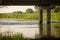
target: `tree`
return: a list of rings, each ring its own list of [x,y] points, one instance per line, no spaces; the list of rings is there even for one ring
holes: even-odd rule
[[[31,8],[27,8],[29,9],[26,9],[26,13],[33,13],[34,12]]]
[[[24,13],[21,11],[15,11],[12,13]]]
[[[60,6],[56,6],[56,8],[54,10],[55,14],[56,13],[60,11]]]

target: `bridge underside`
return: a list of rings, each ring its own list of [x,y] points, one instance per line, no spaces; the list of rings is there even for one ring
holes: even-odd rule
[[[2,0],[4,1],[0,0],[2,1],[2,5],[48,5],[52,4],[56,5],[60,5],[60,0]]]
[[[43,36],[43,10],[46,9],[47,11],[47,36],[49,36],[50,38],[51,34],[51,9],[55,7],[55,5],[60,5],[60,0],[45,0],[47,1],[43,0],[44,1],[40,0],[3,0],[2,3],[2,5],[36,5],[40,7],[41,8],[40,11],[40,22],[39,23],[40,27],[39,28],[40,32],[40,36]]]

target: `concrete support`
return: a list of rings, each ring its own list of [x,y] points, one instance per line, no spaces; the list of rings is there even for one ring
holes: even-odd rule
[[[50,37],[51,37],[51,9],[47,9],[47,36]]]
[[[39,11],[40,9],[40,15],[39,26],[40,24],[39,28],[40,36],[43,36],[43,10],[47,10],[47,36],[50,37],[51,37],[51,9],[55,8],[55,6],[53,5],[49,5],[51,6],[40,6],[40,7]]]
[[[43,35],[43,10],[40,10],[40,19],[39,24],[40,26],[39,27],[40,37],[44,36]]]

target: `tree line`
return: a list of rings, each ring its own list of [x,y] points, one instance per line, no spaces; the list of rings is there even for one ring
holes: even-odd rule
[[[37,12],[35,11],[39,12],[39,11],[36,10],[40,10],[39,9],[39,7],[35,7],[35,9],[36,11],[33,10],[34,9],[28,8],[27,8],[25,12],[21,11],[15,11],[12,13],[32,13]],[[56,6],[54,10],[53,11],[53,12],[58,13],[60,10],[60,6]]]
[[[25,12],[19,11],[15,11],[12,13],[33,13],[35,11],[33,9],[29,8],[25,10],[27,11]]]

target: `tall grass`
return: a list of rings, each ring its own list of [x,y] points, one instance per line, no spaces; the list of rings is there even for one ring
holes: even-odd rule
[[[0,40],[30,40],[30,39],[25,37],[21,34],[17,33],[18,34],[7,35],[9,36],[5,35],[3,37],[2,33],[0,36]]]
[[[32,13],[6,13],[2,14],[4,13],[0,14],[0,18],[14,18],[18,19],[31,20],[39,20],[39,14],[40,16],[39,12],[36,12]],[[60,21],[60,12],[56,13],[55,14],[52,10],[51,15],[51,21],[56,21],[54,22],[59,21]],[[47,19],[47,13],[46,15],[47,12],[45,10],[43,14],[44,17],[43,18],[45,22]]]
[[[24,13],[26,14],[22,13],[24,14],[17,13],[13,13],[11,14],[0,14],[0,18],[16,18],[21,19],[32,20],[38,20],[39,18],[39,14],[34,13],[30,14],[31,13]]]

